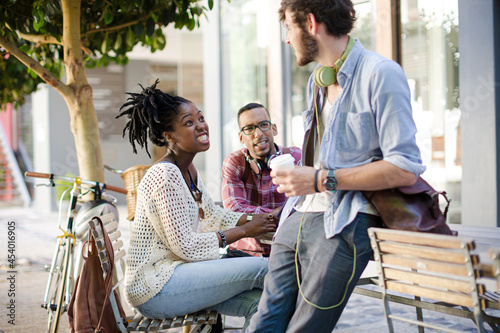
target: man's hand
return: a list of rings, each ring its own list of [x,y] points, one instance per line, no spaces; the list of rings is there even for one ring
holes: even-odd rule
[[[296,166],[295,168],[283,170],[273,170],[270,174],[273,179],[273,183],[280,186],[276,189],[280,193],[284,193],[288,197],[305,195],[315,193],[314,182],[314,178],[316,170],[315,168],[307,166]]]

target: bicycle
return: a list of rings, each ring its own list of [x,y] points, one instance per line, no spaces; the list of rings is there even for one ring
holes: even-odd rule
[[[119,193],[127,194],[125,189],[98,182],[85,180],[78,177],[59,176],[54,174],[31,172],[25,172],[26,177],[49,179],[48,184],[40,184],[36,186],[67,186],[62,184],[56,184],[55,181],[62,181],[72,183],[61,197],[61,202],[68,190],[70,190],[70,197],[68,210],[66,216],[66,225],[62,227],[62,205],[60,205],[58,228],[62,231],[62,235],[58,236],[51,264],[45,268],[49,271],[49,275],[43,301],[41,305],[48,313],[47,333],[58,333],[60,319],[63,313],[67,311],[72,295],[76,278],[81,270],[81,255],[76,255],[76,263],[73,259],[76,249],[80,249],[84,241],[87,237],[88,227],[87,221],[93,217],[113,212],[118,222],[118,212],[114,203],[117,199],[104,193],[109,190]],[[94,193],[94,200],[89,201],[80,206],[77,200],[90,191]]]

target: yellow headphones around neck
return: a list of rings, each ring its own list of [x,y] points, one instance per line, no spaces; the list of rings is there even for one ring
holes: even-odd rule
[[[349,54],[355,43],[355,40],[349,36],[349,40],[347,46],[340,59],[338,59],[333,67],[325,66],[320,67],[315,70],[313,74],[313,80],[316,85],[320,87],[326,87],[333,84],[337,82],[337,74],[341,67],[343,63],[346,59]]]

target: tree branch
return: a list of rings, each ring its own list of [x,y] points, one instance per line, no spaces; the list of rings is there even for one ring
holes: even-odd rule
[[[39,35],[25,34],[18,32],[17,32],[22,39],[35,43],[40,44],[53,44],[64,45],[55,38],[53,36],[47,35]],[[91,51],[86,47],[85,47],[82,42],[81,47],[82,51],[86,53],[88,55],[92,55],[92,51]]]
[[[65,96],[69,91],[68,87],[58,78],[51,72],[44,67],[38,62],[22,51],[15,45],[3,36],[0,35],[0,45],[10,54],[15,57],[27,67],[32,70],[44,81],[48,84],[55,88],[58,92]]]
[[[152,10],[142,17],[136,20],[130,21],[126,23],[119,25],[109,27],[105,27],[97,29],[90,29],[85,32],[85,35],[89,35],[93,33],[107,31],[113,31],[121,29],[130,26],[132,26],[140,22],[146,21],[148,17],[154,12],[158,12],[162,9],[154,9],[156,10]]]
[[[52,36],[48,35],[40,35],[26,34],[18,32],[17,32],[22,39],[35,43],[40,44],[55,44],[62,45],[62,43]]]
[[[130,26],[134,25],[141,21],[142,21],[142,19],[138,19],[138,20],[131,21],[120,25],[110,27],[106,27],[97,29],[90,29],[85,32],[85,35],[89,35],[98,32],[109,31],[113,31],[117,30]]]

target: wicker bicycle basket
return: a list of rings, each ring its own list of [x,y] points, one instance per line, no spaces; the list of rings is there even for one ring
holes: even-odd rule
[[[128,213],[127,219],[130,221],[134,220],[136,206],[137,196],[137,188],[139,184],[146,172],[150,166],[146,165],[138,165],[129,168],[124,171],[121,176],[124,181],[127,192],[126,197]]]

